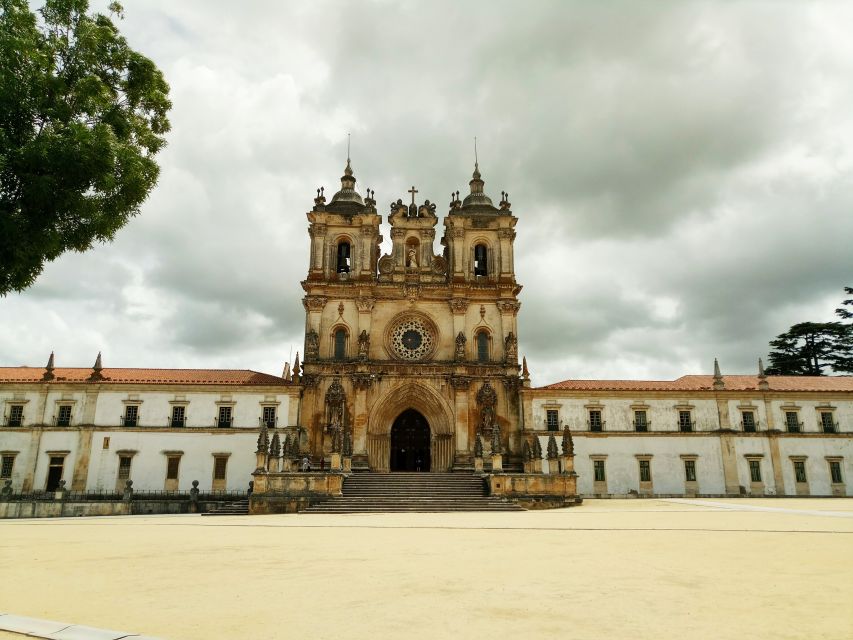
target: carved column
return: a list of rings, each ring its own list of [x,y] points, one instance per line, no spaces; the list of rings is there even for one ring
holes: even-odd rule
[[[451,238],[451,248],[453,267],[453,280],[464,279],[465,273],[465,252],[464,242],[465,232],[463,228],[452,228],[449,234]]]
[[[392,228],[391,232],[392,244],[392,256],[394,260],[394,266],[395,270],[405,270],[405,247],[404,240],[406,233],[405,229]]]
[[[452,376],[450,380],[452,386],[454,390],[454,402],[456,433],[456,441],[455,446],[457,453],[467,456],[469,449],[469,436],[473,436],[472,430],[469,424],[469,404],[468,391],[470,383],[470,379],[463,376]]]
[[[515,237],[515,231],[510,228],[502,228],[498,230],[498,234],[500,245],[500,280],[512,279],[513,275],[512,258],[512,241]]]
[[[377,472],[388,472],[390,469],[390,434],[368,434],[368,462],[371,470]]]
[[[376,229],[372,226],[364,226],[361,228],[360,257],[360,266],[361,276],[367,278],[372,278],[375,271],[373,264],[373,259],[376,233]]]
[[[326,225],[321,223],[315,223],[309,227],[309,234],[311,237],[311,267],[312,271],[323,271],[323,257],[325,252],[326,230]]]
[[[449,301],[450,310],[453,316],[453,333],[454,339],[461,332],[466,335],[466,314],[469,303],[467,299],[461,298],[454,298]],[[473,343],[472,336],[465,335],[466,339],[472,343],[466,346],[466,351],[476,347]]]
[[[305,328],[306,334],[312,330],[316,331],[320,337],[321,345],[321,354],[322,354],[327,342],[321,329],[321,315],[327,301],[326,296],[305,296],[303,299],[303,305],[307,312],[306,317],[306,326]]]
[[[353,434],[353,449],[356,457],[367,454],[367,425],[368,421],[367,396],[373,381],[368,373],[354,373],[351,377],[355,398],[354,403]]]

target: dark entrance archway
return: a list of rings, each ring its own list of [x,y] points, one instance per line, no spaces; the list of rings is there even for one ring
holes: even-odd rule
[[[426,472],[430,470],[431,459],[430,442],[431,437],[429,424],[422,414],[415,410],[409,409],[399,415],[395,420],[391,430],[391,447],[390,471],[419,471]]]

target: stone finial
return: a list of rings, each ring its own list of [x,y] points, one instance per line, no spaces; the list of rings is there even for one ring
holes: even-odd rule
[[[758,388],[763,391],[769,390],[769,384],[767,380],[767,376],[764,369],[762,358],[758,358]]]
[[[523,356],[522,361],[522,378],[525,380],[529,379],[530,376],[526,359],[526,356]]]
[[[286,362],[283,369],[282,375],[281,377],[286,381],[290,382],[291,380],[291,366],[289,362]]]
[[[484,452],[484,446],[482,438],[479,432],[476,436],[474,446],[474,456],[482,459]]]
[[[547,448],[547,457],[549,460],[553,460],[557,459],[559,455],[558,448],[555,436],[551,434],[548,441]]]
[[[562,454],[565,455],[570,456],[574,455],[574,445],[572,437],[568,426],[566,426],[563,431],[562,444]]]
[[[269,442],[269,438],[266,424],[262,423],[257,441],[257,446],[256,453],[266,453],[268,450]]]
[[[89,380],[96,381],[104,379],[101,373],[103,368],[102,363],[102,356],[100,351],[99,351],[92,369],[93,369],[92,373],[89,377]]]
[[[537,435],[533,437],[532,451],[533,459],[538,460],[542,458],[542,451],[541,444]]]
[[[492,439],[491,437],[492,453],[494,455],[502,453],[501,434],[500,428],[496,423],[492,429]]]
[[[292,371],[292,382],[298,383],[300,378],[301,368],[299,354],[299,352],[297,351]]]
[[[281,445],[279,436],[278,432],[275,432],[272,438],[269,451],[271,457],[276,458],[280,457],[281,453]]]
[[[291,439],[290,444],[290,448],[289,453],[291,457],[295,458],[299,456],[300,452],[299,437],[298,433],[294,433],[293,437]]]
[[[522,452],[522,456],[523,460],[528,461],[532,460],[532,451],[529,442],[525,439],[523,443]]]
[[[343,435],[343,439],[342,450],[341,452],[344,457],[351,457],[353,453],[353,448],[351,432],[349,429],[345,429]]]
[[[719,364],[717,359],[715,357],[714,364],[713,388],[716,390],[721,390],[725,388],[724,380],[721,374]]]
[[[53,350],[49,357],[43,376],[43,380],[52,380],[56,377],[53,372],[54,370],[54,364],[55,358]]]
[[[286,457],[290,455],[290,451],[291,445],[290,438],[289,434],[285,433],[284,439],[281,447],[282,455]]]

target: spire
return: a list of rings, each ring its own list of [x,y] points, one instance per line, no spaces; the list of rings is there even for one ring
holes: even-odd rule
[[[528,380],[530,376],[526,359],[526,356],[523,356],[522,365],[522,378],[526,380],[527,378]]]
[[[327,209],[334,209],[335,205],[348,208],[354,205],[364,207],[364,202],[360,194],[355,189],[356,179],[354,176],[350,156],[350,134],[348,134],[347,153],[347,162],[344,170],[344,174],[341,178],[341,190],[334,194]]]
[[[713,388],[716,390],[721,390],[725,388],[724,380],[721,374],[719,364],[717,359],[715,357],[714,364]]]
[[[484,183],[479,168],[477,145],[475,136],[474,143],[474,150],[475,160],[474,169],[471,180],[469,181],[470,193],[463,201],[460,208],[454,205],[459,204],[454,200],[452,209],[456,210],[468,207],[477,207],[481,212],[485,211],[496,212],[497,210],[494,206],[491,199],[484,193]]]
[[[52,351],[50,355],[47,363],[45,372],[43,375],[43,380],[47,381],[55,378],[54,372],[54,352]]]
[[[103,369],[102,364],[102,356],[100,351],[99,351],[95,362],[93,366],[93,369],[95,372],[99,372]]]
[[[760,357],[758,360],[758,388],[763,391],[769,390],[769,384],[765,372],[762,359]]]
[[[291,366],[289,362],[286,362],[283,369],[282,375],[281,377],[288,382],[291,381]]]
[[[278,432],[275,432],[272,439],[269,452],[271,457],[276,458],[280,457],[281,451],[280,439]]]
[[[299,352],[297,351],[293,367],[292,374],[292,381],[298,383],[300,378],[300,373],[301,369],[300,367]]]

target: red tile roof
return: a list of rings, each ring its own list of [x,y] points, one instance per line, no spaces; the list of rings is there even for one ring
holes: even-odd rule
[[[610,380],[567,380],[538,388],[548,390],[597,391],[704,391],[713,390],[713,375],[686,375],[672,381]],[[803,392],[824,391],[832,392],[839,391],[853,392],[853,376],[766,376],[770,391],[799,391]],[[755,375],[724,375],[723,379],[726,391],[757,391],[759,380]]]
[[[53,372],[54,378],[51,382],[94,382],[118,384],[178,384],[201,385],[282,385],[291,384],[281,377],[249,370],[217,369],[152,369],[130,368],[105,368],[101,370],[102,380],[95,381],[89,380],[94,370],[90,368],[55,368]],[[24,383],[41,382],[46,369],[39,367],[0,367],[0,383]]]

